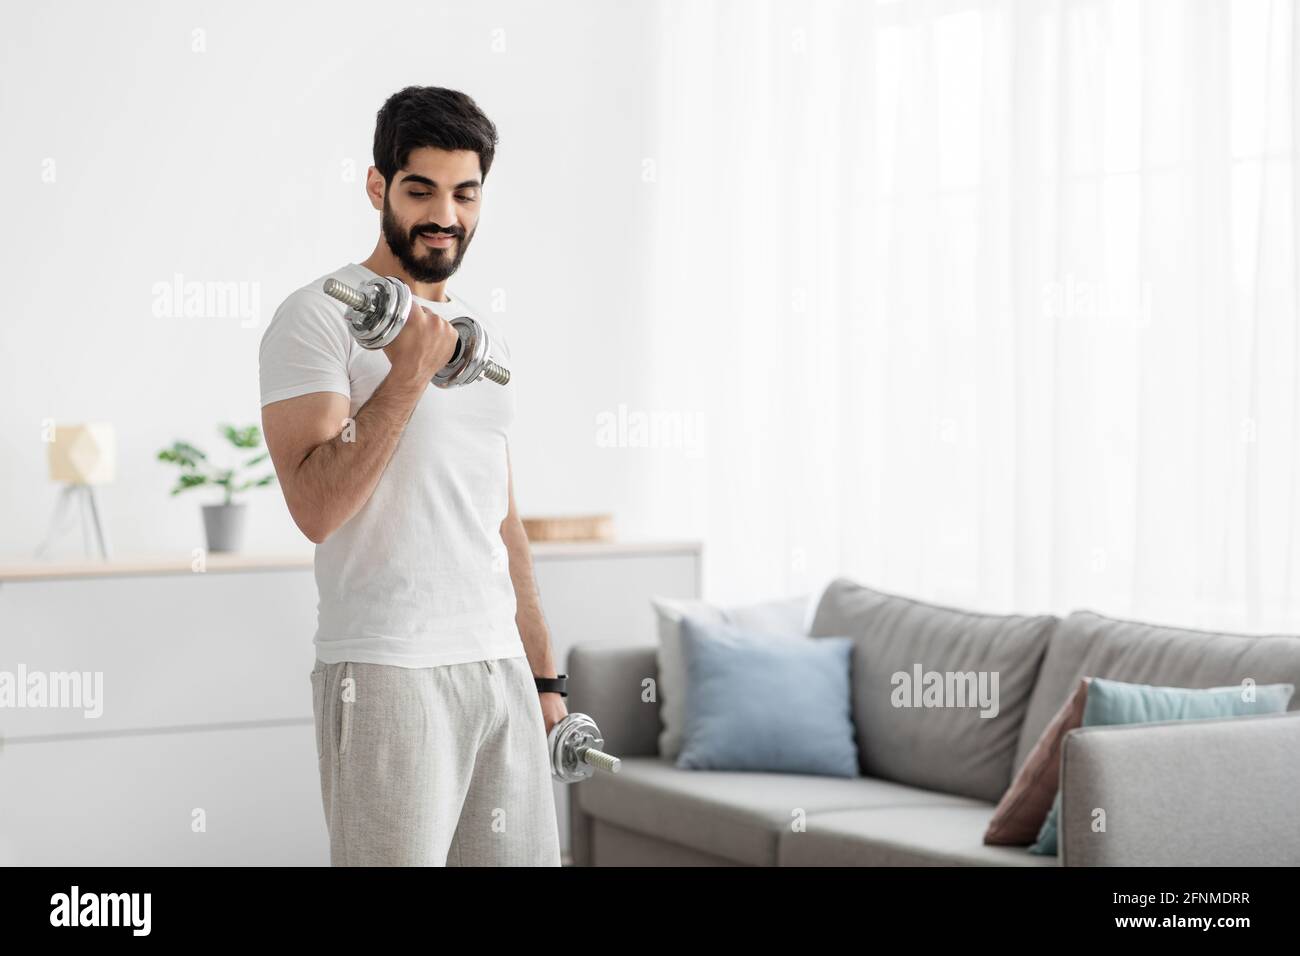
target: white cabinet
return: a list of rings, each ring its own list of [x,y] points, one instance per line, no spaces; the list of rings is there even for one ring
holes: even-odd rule
[[[188,560],[168,559],[81,565],[0,565],[0,673],[79,673],[100,681],[101,699],[82,698],[78,707],[0,707],[0,864],[55,865],[326,864],[329,854],[315,761],[309,677],[317,599],[310,557],[266,558],[209,555],[205,573],[193,573]],[[557,661],[563,671],[569,647],[589,641],[652,643],[656,629],[650,596],[698,597],[701,548],[691,542],[640,544],[534,544],[534,565]],[[566,786],[556,785],[562,844],[567,848]]]

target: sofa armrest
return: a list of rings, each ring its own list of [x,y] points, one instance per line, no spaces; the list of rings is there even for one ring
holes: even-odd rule
[[[594,718],[602,733],[606,751],[618,757],[653,756],[658,755],[658,738],[661,728],[657,693],[652,701],[643,701],[644,683],[647,678],[657,681],[657,644],[627,645],[588,643],[572,646],[567,659],[569,694],[565,704],[570,713],[583,712]]]
[[[1060,861],[1063,866],[1115,866],[1300,865],[1300,829],[1295,816],[1300,793],[1300,713],[1144,724],[1082,728],[1067,733],[1062,748],[1059,836]],[[1098,810],[1104,811],[1104,831],[1093,829]]]

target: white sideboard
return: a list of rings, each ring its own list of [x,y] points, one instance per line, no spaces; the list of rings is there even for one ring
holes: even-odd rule
[[[0,564],[0,672],[101,674],[102,714],[90,717],[83,709],[0,706],[0,865],[324,865],[329,858],[316,764],[309,678],[317,599],[310,555],[281,556],[208,555],[202,573],[184,555],[84,563]],[[650,596],[699,597],[702,550],[697,542],[533,544],[534,566],[557,658],[563,670],[570,646],[593,641],[652,643],[656,638]],[[567,851],[567,786],[555,785],[562,843]]]

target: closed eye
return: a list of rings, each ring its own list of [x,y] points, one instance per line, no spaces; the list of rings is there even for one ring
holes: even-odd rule
[[[412,192],[408,194],[413,198],[426,198],[432,195],[432,192]],[[474,201],[474,197],[457,195],[455,198],[462,203],[469,203]]]

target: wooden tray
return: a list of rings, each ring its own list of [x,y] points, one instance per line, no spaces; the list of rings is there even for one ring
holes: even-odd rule
[[[521,518],[529,541],[610,541],[614,539],[613,516],[608,514],[591,515]]]

